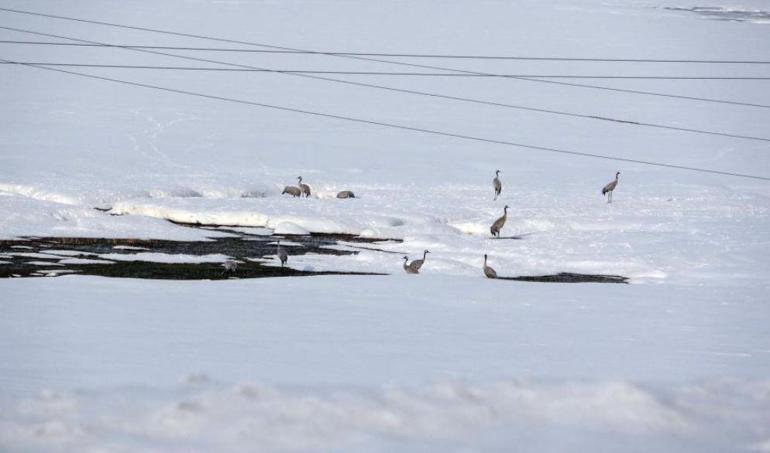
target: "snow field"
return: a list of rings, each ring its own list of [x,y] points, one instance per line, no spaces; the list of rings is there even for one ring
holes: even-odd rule
[[[346,257],[308,255],[289,258],[289,266],[301,269],[385,272],[393,275],[181,282],[72,277],[0,280],[0,451],[336,451],[727,452],[770,451],[768,388],[769,367],[770,187],[766,182],[572,156],[408,132],[157,92],[5,64],[0,70],[0,237],[45,236],[203,240],[228,233],[218,228],[188,228],[168,221],[226,224],[248,234],[331,232],[404,240],[379,244],[342,243],[340,248],[381,248]],[[7,0],[3,6],[316,50],[548,56],[770,60],[766,0],[633,0],[338,2],[257,1],[71,2]],[[82,68],[83,72],[251,101],[566,150],[767,176],[770,172],[767,142],[689,133],[383,91],[273,73],[216,73]],[[768,109],[580,88],[512,79],[348,76],[352,80],[529,107],[768,138]],[[766,66],[465,60],[426,62],[471,71],[510,73],[767,76]],[[767,81],[617,80],[581,80],[601,86],[770,105]],[[3,13],[3,25],[114,43],[193,46],[225,44]],[[110,48],[1,45],[0,59],[179,65],[192,62]],[[321,56],[200,52],[199,57],[267,67],[389,72],[407,67]],[[487,280],[480,273],[483,253],[501,276],[570,272],[620,274],[631,278],[631,285],[541,284]],[[311,199],[279,197],[280,190],[301,175],[314,191]],[[490,240],[488,229],[507,202],[512,208],[502,236],[521,238]],[[403,274],[402,254],[414,258],[431,249],[420,276]],[[619,169],[623,173],[611,206],[598,193]],[[503,197],[492,203],[491,178],[502,169]],[[2,40],[39,39],[3,29]],[[84,257],[41,251],[43,257],[70,260]],[[190,259],[131,250],[144,258]],[[354,190],[357,199],[336,200],[339,190]]]
[[[766,373],[770,342],[763,302],[734,289],[673,285],[549,285],[487,281],[481,286],[476,278],[427,275],[417,277],[322,277],[206,282],[156,282],[88,277],[4,281],[5,315],[0,321],[0,383],[5,390],[0,399],[0,446],[7,451],[74,451],[104,448],[125,451],[187,451],[256,449],[276,451],[341,450],[503,449],[515,443],[525,451],[558,451],[579,446],[604,451],[763,451],[769,438],[767,415],[770,403]]]

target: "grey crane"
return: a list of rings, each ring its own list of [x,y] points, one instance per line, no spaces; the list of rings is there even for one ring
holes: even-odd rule
[[[423,256],[423,258],[418,260],[413,260],[409,265],[410,268],[414,270],[414,273],[418,273],[425,261],[426,257],[426,255],[431,252],[429,250],[425,250]]]
[[[620,174],[620,171],[617,171],[616,174],[615,179],[603,187],[602,191],[602,195],[608,194],[608,203],[612,203],[612,194],[618,183],[618,178]]]
[[[500,170],[496,170],[496,175],[494,179],[493,180],[493,185],[495,193],[494,201],[495,200],[496,200],[500,194],[502,189],[502,185],[500,180],[499,178]]]
[[[404,255],[403,259],[404,259],[403,268],[407,274],[418,274],[420,270],[412,268],[408,263],[408,257]]]
[[[339,199],[355,198],[355,196],[353,192],[348,190],[346,190],[338,193],[336,196]]]
[[[282,194],[287,194],[287,193],[293,196],[294,197],[300,197],[302,193],[300,189],[300,188],[293,186],[286,186],[283,190]]]
[[[281,263],[281,267],[283,267],[286,263],[288,259],[288,255],[286,251],[280,244],[280,239],[277,244],[277,251],[276,253]]]
[[[311,195],[311,191],[310,186],[307,185],[302,183],[302,176],[298,176],[298,185],[300,189],[302,194],[306,197],[310,197]]]
[[[484,258],[484,260],[483,271],[486,277],[494,279],[497,278],[497,274],[495,270],[491,267],[487,265],[487,256],[485,253]]]
[[[505,205],[504,212],[503,216],[499,218],[494,222],[490,228],[491,234],[494,236],[499,237],[500,230],[503,228],[507,219],[507,209],[509,209],[509,205]]]
[[[224,269],[222,273],[223,276],[226,275],[236,274],[238,267],[238,262],[234,260],[228,260],[221,264]]]

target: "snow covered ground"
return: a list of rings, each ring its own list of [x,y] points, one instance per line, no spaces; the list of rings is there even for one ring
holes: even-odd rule
[[[304,255],[289,260],[298,269],[386,272],[385,277],[324,277],[211,282],[155,282],[68,276],[0,282],[0,449],[13,451],[474,450],[570,451],[770,451],[770,312],[765,297],[770,273],[770,183],[449,138],[166,93],[5,64],[0,69],[0,238],[47,236],[201,240],[226,233],[176,225],[167,221],[228,225],[263,233],[348,233],[403,241],[351,256]],[[677,59],[770,60],[768,1],[666,1],[302,2],[175,0],[170,2],[8,1],[0,6],[299,48],[339,51]],[[288,107],[546,147],[770,177],[770,148],[766,141],[699,134],[398,93],[281,74],[76,68],[79,72]],[[767,138],[770,109],[506,79],[333,75],[342,79],[529,107]],[[517,74],[768,76],[769,65],[729,65],[418,59],[389,59],[475,71]],[[0,12],[0,25],[117,44],[216,47],[243,46]],[[580,79],[567,82],[770,105],[768,81]],[[0,44],[1,60],[153,65],[218,66],[121,49]],[[286,69],[437,72],[429,70],[318,55],[167,51],[225,62]],[[631,278],[632,285],[553,285],[485,280],[480,272],[484,252],[499,275],[536,275],[561,272],[620,274]],[[431,249],[421,276],[403,276],[400,256],[415,256]],[[281,190],[301,175],[314,191],[310,199],[281,196]],[[488,228],[507,203],[512,209],[502,239],[490,240]],[[605,203],[599,191],[619,169],[622,173],[612,205]],[[2,29],[0,40],[61,40]],[[186,262],[200,257],[163,257],[140,249],[134,258]],[[491,178],[502,169],[503,197],[493,202]],[[354,190],[357,199],[335,199],[339,190]],[[203,259],[219,262],[229,257],[214,254]]]
[[[389,277],[324,277],[206,282],[151,282],[79,277],[10,280],[4,284],[6,316],[2,317],[0,443],[13,451],[46,450],[82,451],[99,447],[118,450],[228,451],[255,450],[475,450],[570,451],[587,448],[598,451],[764,451],[770,438],[770,384],[767,380],[770,345],[766,301],[741,289],[675,285],[568,285],[506,282],[432,275],[400,275]]]

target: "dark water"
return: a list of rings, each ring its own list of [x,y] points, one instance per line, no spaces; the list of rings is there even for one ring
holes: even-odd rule
[[[186,241],[86,238],[29,238],[25,240],[10,240],[0,241],[0,255],[27,253],[48,253],[60,250],[83,252],[80,256],[22,256],[0,257],[0,261],[10,261],[12,264],[0,264],[0,278],[48,276],[54,274],[72,273],[113,277],[187,280],[292,276],[323,275],[382,275],[355,272],[335,271],[309,271],[290,268],[292,256],[311,254],[344,256],[357,254],[356,245],[361,244],[361,248],[372,248],[380,240],[343,235],[315,234],[308,236],[263,236],[217,229],[238,235],[236,237],[214,238],[209,241]],[[223,254],[239,261],[237,271],[226,273],[221,263],[159,263],[143,261],[111,261],[107,263],[75,264],[60,264],[58,260],[70,258],[110,260],[99,256],[105,254],[134,254],[141,252],[193,255]],[[281,244],[290,256],[287,267],[275,266],[279,263],[275,258],[277,239],[301,245]],[[327,246],[337,245],[344,240],[350,250],[331,249]],[[246,258],[268,260],[269,266]]]
[[[385,274],[338,271],[316,271],[291,268],[292,257],[308,254],[343,256],[357,255],[361,249],[394,255],[394,261],[398,261],[402,253],[382,249],[384,243],[392,244],[401,240],[363,238],[351,235],[327,234],[314,234],[307,236],[286,236],[252,234],[220,227],[187,225],[191,227],[230,233],[234,237],[214,238],[208,241],[187,241],[86,238],[34,237],[15,240],[0,240],[0,260],[10,263],[0,263],[0,278],[57,276],[67,274],[90,275],[124,278],[191,280],[242,278],[284,277],[322,275],[381,275]],[[199,256],[213,254],[228,255],[239,262],[236,271],[226,272],[221,263],[160,263],[144,261],[111,260],[100,256],[107,254],[134,254],[140,252]],[[503,277],[499,280],[563,283],[626,283],[627,279],[621,276],[560,273],[555,275]],[[285,241],[282,245],[289,255],[287,267],[280,267],[275,257],[277,240]],[[60,263],[61,260],[71,258],[107,261],[102,263]],[[80,252],[80,255],[54,255],[56,251]],[[343,249],[329,247],[340,245],[345,242]],[[254,258],[265,262],[254,262]]]
[[[553,275],[531,276],[505,277],[500,277],[497,279],[506,280],[534,282],[551,283],[628,283],[628,279],[622,276],[569,273],[565,272]]]

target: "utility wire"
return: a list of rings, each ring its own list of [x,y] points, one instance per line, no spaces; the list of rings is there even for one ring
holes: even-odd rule
[[[572,117],[611,122],[683,132],[767,142],[770,142],[770,138],[750,136],[723,132],[712,131],[619,119],[594,115],[581,114],[569,112],[510,104],[496,102],[456,96],[445,95],[437,93],[406,89],[340,79],[317,75],[289,72],[221,61],[176,54],[146,49],[138,49],[115,46],[124,49],[144,53],[166,56],[188,60],[218,64],[240,68],[249,69],[333,82],[342,84],[409,94],[486,105]],[[5,26],[0,26],[1,29],[36,35],[87,43],[103,44],[97,41],[93,41]]]
[[[769,181],[770,177],[694,167],[596,154],[520,143],[423,128],[391,123],[382,122],[354,117],[332,114],[257,102],[184,90],[101,76],[62,69],[24,63],[23,66],[33,68],[78,76],[98,80],[197,97],[296,113],[384,127],[455,138],[472,141],[509,146],[562,154],[616,161],[675,169]],[[15,63],[20,63],[0,57],[0,62]]]
[[[549,61],[604,62],[653,63],[712,64],[748,64],[757,65],[770,64],[770,61],[760,60],[731,60],[701,59],[662,59],[640,58],[603,58],[557,57],[507,56],[478,55],[435,54],[419,53],[371,53],[326,51],[334,55],[413,58],[464,59],[497,60]],[[178,50],[220,52],[253,53],[280,54],[312,54],[318,52],[297,50],[278,50],[206,47],[156,46],[122,44],[123,47],[163,50]],[[96,47],[113,47],[110,45],[101,45],[93,44],[8,40],[0,40],[0,44],[37,45],[61,46]]]
[[[32,64],[50,66],[105,68],[128,69],[165,70],[206,71],[223,72],[273,72],[299,74],[327,74],[350,75],[385,76],[411,76],[434,77],[528,77],[551,78],[584,79],[644,79],[667,80],[755,80],[759,81],[770,80],[770,76],[766,77],[752,76],[640,76],[618,75],[577,75],[573,74],[535,75],[492,74],[486,75],[443,73],[409,72],[361,71],[292,69],[274,68],[267,69],[199,67],[181,66],[132,65],[79,63],[43,62],[32,62],[26,61],[15,63],[2,63],[6,64]]]
[[[329,52],[321,52],[254,42],[243,41],[157,29],[119,24],[36,12],[6,8],[0,8],[0,11],[85,23],[95,24],[104,26],[143,31],[176,36],[200,39],[233,44],[237,44],[260,47],[276,50],[302,52],[309,54],[324,55],[364,61],[369,61],[411,67],[415,67],[460,73],[477,74],[484,74],[476,71],[469,71],[453,68],[418,64],[351,55],[342,55]],[[770,108],[768,105],[738,102],[678,95],[641,90],[618,88],[553,80],[521,77],[510,77],[513,79],[539,83],[625,93],[652,96],[737,105],[765,108]]]

